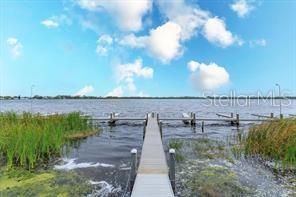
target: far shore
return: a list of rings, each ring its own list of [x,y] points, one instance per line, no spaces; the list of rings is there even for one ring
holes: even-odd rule
[[[70,96],[66,95],[50,96],[42,96],[36,95],[32,97],[10,96],[0,96],[0,100],[32,100],[30,99],[39,100],[54,100],[67,99],[71,100],[76,99],[99,99],[103,100],[114,99],[202,99],[200,100],[207,99],[221,99],[225,100],[244,99],[259,99],[264,100],[283,99],[296,99],[296,96],[276,97],[271,97],[265,96],[267,97],[247,96],[232,97],[224,96],[211,96],[203,97],[187,96],[183,96],[177,97],[179,96],[167,97],[110,97],[90,96]]]

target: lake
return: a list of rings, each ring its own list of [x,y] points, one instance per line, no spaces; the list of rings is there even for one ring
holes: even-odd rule
[[[0,100],[0,111],[14,111],[18,112],[29,111],[36,113],[48,114],[53,113],[66,113],[74,111],[79,111],[90,116],[101,117],[107,117],[112,112],[120,113],[121,117],[144,117],[146,113],[153,112],[159,113],[161,118],[181,117],[183,112],[195,112],[197,118],[217,118],[216,113],[233,114],[239,113],[241,118],[258,118],[251,115],[252,114],[268,115],[272,112],[279,117],[279,100],[272,101],[268,100],[247,100],[243,99],[235,101],[223,100],[214,102],[209,100],[195,99],[107,99],[87,100],[80,99],[78,100]],[[111,127],[106,123],[97,123],[102,130],[101,134],[83,140],[78,144],[63,158],[61,162],[53,167],[59,170],[74,170],[92,182],[96,187],[96,196],[121,196],[124,192],[129,173],[130,151],[133,148],[137,148],[140,157],[143,140],[143,121],[118,121],[116,125]],[[239,181],[244,185],[254,191],[254,196],[287,196],[295,194],[285,186],[289,184],[287,179],[276,176],[273,172],[263,166],[252,161],[246,161],[242,159],[237,159],[234,163],[230,164],[217,161],[214,163],[205,163],[208,165],[223,165],[227,166],[239,176]],[[218,141],[225,142],[239,131],[246,131],[254,123],[248,122],[242,122],[239,128],[222,122],[205,122],[205,133],[201,132],[200,122],[197,122],[196,127],[185,125],[180,121],[175,121],[171,122],[164,122],[163,127],[163,141],[166,152],[168,142],[172,139],[180,139],[189,140],[202,138],[206,137]],[[192,167],[185,165],[178,167],[177,176],[177,182],[178,196],[193,196],[186,193],[186,188],[182,187],[182,173]],[[296,100],[282,100],[282,112],[286,118],[290,114],[296,114]]]

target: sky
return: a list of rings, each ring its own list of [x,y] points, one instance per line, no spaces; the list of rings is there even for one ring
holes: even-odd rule
[[[280,84],[283,95],[296,95],[296,0],[170,0],[30,0],[0,0],[0,95],[13,95],[30,96],[32,90],[34,95],[74,95],[113,96],[183,96],[228,95],[233,91],[237,95],[268,95],[273,91],[278,95],[276,83]]]

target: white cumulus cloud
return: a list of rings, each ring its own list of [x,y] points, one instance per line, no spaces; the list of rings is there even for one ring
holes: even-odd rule
[[[256,40],[251,40],[249,41],[249,45],[250,47],[254,47],[258,46],[265,47],[267,45],[267,41],[264,39],[258,39]]]
[[[176,0],[172,1],[162,0],[158,0],[157,2],[161,11],[169,21],[171,21],[177,24],[181,27],[181,39],[183,40],[187,40],[196,35],[197,35],[199,29],[205,24],[206,20],[210,17],[210,13],[206,11],[199,8],[199,7],[186,4],[184,0]]]
[[[129,46],[135,48],[143,48],[147,49],[150,54],[155,57],[162,61],[163,63],[167,63],[181,55],[183,52],[181,42],[181,27],[177,24],[170,21],[154,29],[150,30],[149,36],[142,36],[136,37],[133,33],[123,38],[120,42],[120,44]]]
[[[240,46],[244,44],[244,41],[240,39],[230,31],[226,27],[225,21],[217,17],[214,17],[210,12],[203,10],[196,5],[191,5],[183,0],[177,0],[171,1],[163,0],[159,0],[155,3],[159,8],[161,13],[165,16],[166,22],[153,29],[150,30],[148,35],[139,36],[132,34],[127,35],[120,39],[119,44],[135,48],[142,48],[148,51],[150,55],[157,58],[163,63],[168,63],[172,60],[182,56],[184,47],[183,46],[184,42],[188,41],[193,37],[199,34],[203,35],[208,41],[218,46],[225,48],[235,44]]]
[[[152,1],[150,0],[111,0],[113,1],[105,0],[77,0],[77,4],[82,8],[91,11],[98,11],[105,10],[107,11],[115,18],[119,25],[122,30],[131,31],[139,31],[142,27],[142,19],[152,8]]]
[[[113,42],[113,38],[111,36],[107,34],[104,34],[100,36],[97,41],[96,53],[99,55],[103,56],[107,55],[109,48],[109,47]]]
[[[116,68],[116,76],[119,82],[120,81],[125,81],[135,78],[133,77],[151,78],[153,77],[153,69],[150,67],[144,67],[142,61],[142,59],[136,59],[135,62],[126,64],[119,64]]]
[[[61,24],[65,24],[70,25],[72,24],[72,19],[70,18],[66,15],[63,14],[58,16],[53,16],[49,18],[42,21],[41,20],[41,24],[50,29],[56,28],[60,26]]]
[[[195,88],[203,90],[214,90],[221,87],[225,85],[229,82],[229,75],[225,68],[218,65],[214,63],[207,64],[201,63],[195,61],[191,61],[187,64],[189,70],[190,70],[191,74],[190,78],[192,83]]]
[[[203,33],[205,37],[208,41],[224,48],[229,46],[232,45],[237,42],[240,46],[242,43],[242,41],[236,36],[226,29],[226,25],[225,22],[217,17],[213,17],[208,19],[203,28]]]
[[[237,13],[238,16],[242,18],[246,16],[255,8],[253,4],[252,4],[250,0],[236,0],[232,5],[231,3],[230,7],[233,11]]]
[[[9,51],[11,55],[13,58],[17,58],[21,56],[22,54],[23,49],[23,45],[21,44],[17,38],[13,37],[9,37],[7,40],[7,44],[9,48]]]
[[[165,63],[179,56],[183,53],[182,49],[181,40],[181,27],[177,24],[172,22],[168,22],[163,25],[158,27],[157,28],[150,31],[149,41],[147,44],[147,46],[152,54],[157,57],[163,62]]]
[[[93,86],[89,85],[87,85],[74,94],[76,96],[85,96],[90,94],[94,92],[94,90]]]
[[[145,78],[143,79],[153,78],[154,71],[151,67],[143,66],[142,59],[136,59],[135,62],[131,63],[123,64],[118,64],[115,68],[115,76],[118,84],[120,84],[116,88],[109,92],[106,96],[125,96],[123,95],[133,96],[144,95],[143,91],[137,92],[137,88],[135,82],[135,78]]]
[[[60,25],[59,24],[58,22],[51,19],[47,19],[43,21],[40,23],[48,28],[56,28]]]
[[[122,97],[124,93],[123,90],[122,86],[119,86],[113,89],[113,90],[108,93],[107,93],[106,97],[112,97],[110,96],[115,97]]]

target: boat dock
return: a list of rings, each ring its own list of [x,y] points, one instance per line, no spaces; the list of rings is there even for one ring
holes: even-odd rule
[[[163,148],[161,132],[158,118],[152,113],[150,117],[149,116],[145,128],[145,133],[144,140],[140,162],[135,179],[131,195],[133,197],[174,197],[174,181],[172,185],[171,180],[173,181],[174,177],[170,180],[169,175],[169,168],[167,164],[165,153]],[[136,153],[136,150],[132,150],[132,154]],[[174,154],[172,150],[169,151]]]

